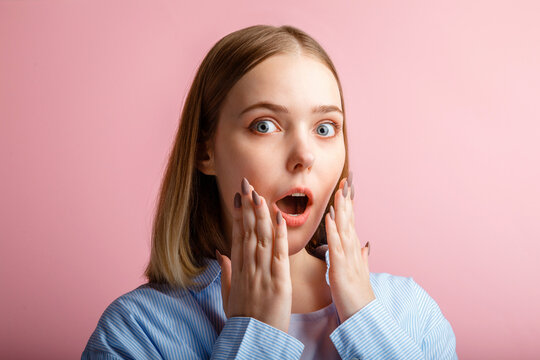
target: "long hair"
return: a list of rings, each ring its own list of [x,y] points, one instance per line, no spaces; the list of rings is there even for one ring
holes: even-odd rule
[[[300,29],[286,25],[278,27],[267,25],[255,25],[230,33],[218,41],[211,49],[200,64],[186,99],[180,118],[179,126],[162,181],[152,231],[151,255],[144,274],[151,283],[167,283],[174,286],[188,287],[194,284],[192,279],[206,269],[202,261],[204,257],[215,258],[215,249],[230,257],[230,247],[225,238],[221,224],[221,208],[215,176],[205,175],[197,169],[197,162],[204,155],[205,145],[215,134],[220,108],[227,94],[240,78],[259,63],[274,55],[286,53],[301,53],[316,58],[327,66],[335,76],[339,89],[344,120],[343,131],[345,146],[345,163],[340,179],[348,174],[348,152],[344,102],[341,84],[334,65],[325,51],[314,39]],[[326,243],[324,216],[306,247],[307,252],[315,256],[314,249],[318,246]],[[333,202],[338,182],[326,207],[325,214]]]

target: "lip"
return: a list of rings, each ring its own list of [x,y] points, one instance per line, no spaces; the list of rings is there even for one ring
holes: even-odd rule
[[[278,199],[278,200],[272,203],[273,207],[276,212],[280,211],[284,220],[285,220],[287,225],[291,227],[295,227],[303,225],[307,221],[308,215],[309,217],[311,207],[313,203],[313,194],[309,188],[305,187],[295,187],[282,194]],[[290,215],[282,211],[277,205],[277,201],[283,198],[296,192],[305,193],[308,197],[308,202],[305,210],[301,215],[295,216]]]

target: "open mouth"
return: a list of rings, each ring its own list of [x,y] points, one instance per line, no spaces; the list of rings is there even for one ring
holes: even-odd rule
[[[276,204],[281,211],[292,216],[298,216],[304,213],[309,203],[309,197],[303,193],[298,192],[287,196],[277,201]]]

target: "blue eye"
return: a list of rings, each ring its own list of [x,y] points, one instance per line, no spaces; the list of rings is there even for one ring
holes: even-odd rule
[[[322,123],[324,124],[320,124],[317,128],[317,134],[324,136],[324,137],[328,137],[329,132],[333,132],[329,135],[331,136],[335,135],[335,130],[334,126],[336,126],[332,123]],[[323,125],[326,125],[324,128]]]
[[[258,132],[265,133],[272,132],[269,130],[276,130],[277,128],[273,122],[269,120],[259,120],[261,121],[257,121],[252,127],[254,127]]]

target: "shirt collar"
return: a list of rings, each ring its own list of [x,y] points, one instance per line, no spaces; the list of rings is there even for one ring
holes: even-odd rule
[[[193,280],[196,283],[188,288],[194,291],[200,292],[207,288],[207,287],[217,279],[221,272],[221,268],[217,260],[205,257],[203,259],[203,266],[206,266],[206,269],[200,274],[193,278]]]

